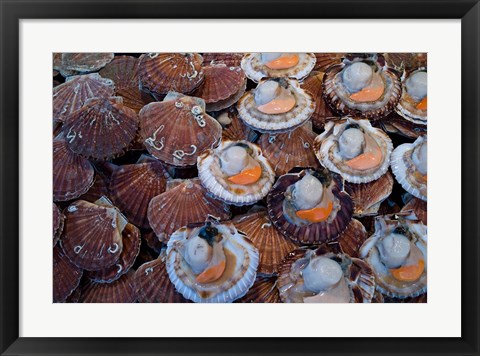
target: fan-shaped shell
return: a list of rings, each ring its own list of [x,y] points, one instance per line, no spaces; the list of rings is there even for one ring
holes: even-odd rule
[[[95,282],[110,283],[116,280],[129,271],[133,265],[140,250],[141,241],[140,232],[137,227],[131,224],[127,224],[122,232],[122,237],[123,249],[117,262],[112,266],[105,269],[87,272],[87,277]]]
[[[319,244],[331,241],[337,240],[340,234],[346,229],[352,218],[353,208],[353,203],[349,195],[343,189],[343,185],[338,175],[331,173],[332,184],[332,192],[337,201],[334,202],[334,210],[337,214],[331,214],[330,218],[324,222],[314,223],[302,226],[298,226],[290,222],[284,213],[283,204],[285,200],[285,194],[288,188],[301,179],[306,174],[306,170],[299,173],[282,175],[277,181],[268,195],[267,200],[269,217],[275,226],[281,233],[295,241],[305,244]],[[326,171],[324,174],[329,175]]]
[[[415,197],[412,197],[404,206],[401,210],[401,213],[413,212],[414,216],[412,219],[417,219],[423,222],[424,225],[427,225],[428,220],[427,219],[427,201],[422,200]]]
[[[406,74],[402,77],[402,95],[398,104],[395,109],[398,114],[405,119],[415,124],[420,125],[426,125],[428,118],[428,110],[421,110],[416,107],[420,100],[417,100],[410,96],[407,90],[406,85],[408,78],[416,73],[421,72],[427,72],[427,68],[419,68],[415,70]]]
[[[72,71],[85,72],[85,73],[90,72],[96,71],[102,68],[114,58],[114,53],[102,53],[96,52],[94,53],[62,53],[61,65],[64,70]]]
[[[311,129],[308,123],[290,132],[276,135],[262,134],[259,141],[259,145],[263,153],[274,169],[276,176],[280,176],[285,174],[295,167],[308,167],[319,168],[319,164],[315,156],[313,149],[313,143],[317,135]]]
[[[297,248],[295,244],[282,235],[271,223],[266,210],[265,210],[241,216],[237,216],[232,222],[238,230],[245,233],[259,251],[260,255],[260,260],[258,268],[258,273],[270,275],[277,273],[280,264],[287,254]]]
[[[141,56],[139,62],[139,77],[142,90],[149,92],[158,99],[171,91],[187,94],[193,92],[202,82],[204,78],[204,74],[202,66],[203,60],[200,54],[192,53],[149,53]]]
[[[221,126],[216,120],[205,113],[201,99],[185,96],[177,96],[170,100],[148,104],[140,112],[140,126],[145,145],[150,154],[167,164],[182,167],[196,165],[197,157],[208,149],[216,147],[221,138],[222,130]]]
[[[343,58],[345,55],[345,53],[314,53],[316,58],[316,62],[315,65],[313,69],[315,71],[325,72],[330,66],[341,63]]]
[[[205,64],[209,64],[222,63],[226,64],[228,66],[233,66],[237,67],[240,66],[244,53],[202,53],[203,60]]]
[[[232,108],[227,111],[222,112],[220,115],[216,117],[217,121],[221,124],[223,128],[222,135],[222,140],[238,141],[243,140],[254,142],[258,136],[256,132],[245,124],[239,117],[236,108]]]
[[[93,167],[88,160],[76,154],[70,150],[64,140],[53,140],[53,201],[67,201],[78,197],[87,192],[94,182],[94,177],[95,173]]]
[[[64,216],[63,214],[60,210],[55,203],[52,203],[53,208],[52,212],[53,220],[53,246],[55,246],[58,241],[63,230],[64,222]]]
[[[427,125],[420,125],[406,120],[396,113],[392,113],[384,120],[380,120],[381,127],[388,133],[393,133],[398,134],[411,139],[415,139],[422,135],[425,135],[427,132]]]
[[[302,88],[312,94],[312,95],[315,100],[315,109],[311,116],[311,120],[314,127],[319,129],[323,129],[326,121],[327,120],[337,117],[330,109],[326,103],[323,97],[323,85],[324,72],[317,72],[307,77],[301,85]]]
[[[138,130],[138,118],[136,113],[131,109],[123,105],[123,100],[120,96],[110,98],[93,98],[87,101],[82,108],[74,112],[68,117],[63,126],[63,130],[68,144],[71,150],[87,158],[91,158],[95,160],[104,160],[121,155],[130,145],[135,137]]]
[[[80,301],[82,303],[134,303],[136,299],[135,291],[133,283],[133,272],[126,273],[118,279],[111,283],[100,283],[89,280],[87,280],[86,284],[82,286],[82,291]]]
[[[410,70],[414,68],[423,67],[427,66],[427,53],[383,53],[386,61],[390,67],[394,68],[399,71]]]
[[[230,218],[230,212],[228,206],[224,203],[210,197],[205,189],[201,185],[198,179],[181,181],[178,185],[155,197],[151,201],[148,208],[148,217],[150,224],[160,241],[166,242],[174,231],[190,223],[203,222],[210,215],[217,217],[221,220],[226,220]]]
[[[66,219],[64,228],[64,232],[60,241],[63,249],[65,253],[74,264],[79,267],[90,271],[107,268],[115,264],[118,260],[122,252],[123,247],[121,231],[124,223],[123,218],[118,210],[114,206],[100,205],[81,200],[78,200],[70,205],[65,211]]]
[[[142,228],[150,228],[147,216],[148,205],[151,199],[165,191],[168,174],[162,164],[158,161],[154,160],[150,160],[142,163],[120,166],[112,175],[109,186],[113,202],[123,212],[130,222]]]
[[[63,122],[71,115],[71,113],[81,108],[89,98],[98,97],[108,98],[114,94],[114,83],[111,79],[103,78],[97,73],[93,73],[91,74],[68,77],[64,83],[57,86],[53,89],[53,120]]]
[[[82,269],[77,267],[71,263],[59,246],[53,247],[53,302],[64,302],[70,294],[76,289],[80,282],[83,273]]]
[[[346,230],[340,235],[339,240],[339,245],[342,252],[347,255],[358,258],[359,254],[360,248],[368,237],[367,232],[365,228],[361,222],[355,219],[352,219]]]
[[[79,286],[72,292],[63,303],[78,303],[80,299],[81,293],[81,287]]]
[[[108,189],[109,180],[103,173],[96,171],[93,184],[86,193],[80,196],[79,199],[88,201],[89,202],[95,202],[103,196],[110,198],[110,193]]]
[[[277,277],[273,277],[257,276],[257,277],[252,287],[250,288],[245,296],[235,302],[244,303],[281,303],[281,301],[278,289],[276,286],[277,282]]]
[[[201,98],[206,102],[206,111],[217,111],[228,107],[235,103],[245,92],[247,80],[243,71],[240,67],[228,66],[225,64],[211,64],[203,68],[205,78],[202,84],[192,94],[193,96]]]

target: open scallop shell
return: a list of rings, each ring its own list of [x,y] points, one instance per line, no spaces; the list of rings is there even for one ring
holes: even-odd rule
[[[76,154],[70,150],[64,140],[53,140],[53,201],[67,201],[78,197],[87,192],[94,182],[94,177],[95,173],[93,167],[88,160]]]
[[[203,60],[206,65],[210,64],[223,63],[227,65],[228,66],[233,66],[237,67],[240,66],[244,53],[202,53]]]
[[[166,242],[172,233],[181,227],[191,223],[203,222],[209,215],[217,217],[221,220],[226,220],[230,218],[230,211],[228,206],[222,202],[210,197],[200,183],[198,179],[180,181],[177,185],[163,193],[153,198],[150,202],[148,209],[148,218],[151,226],[160,241]]]
[[[99,201],[96,203],[91,203],[82,200],[78,200],[73,203],[65,210],[66,220],[62,237],[60,241],[62,247],[65,253],[74,264],[79,267],[89,271],[108,268],[117,262],[122,252],[123,247],[122,236],[122,231],[126,224],[126,220],[121,215],[118,209],[103,201]]]
[[[118,279],[111,283],[99,283],[91,280],[87,280],[86,284],[82,286],[82,291],[80,299],[80,303],[134,303],[136,299],[135,291],[133,283],[133,272],[128,273],[123,275]]]
[[[389,66],[401,72],[405,70],[409,71],[415,68],[421,67],[425,67],[427,64],[427,53],[384,53],[384,57]]]
[[[167,164],[182,167],[195,165],[199,155],[208,149],[216,147],[221,138],[222,127],[215,119],[206,114],[203,100],[178,94],[171,94],[162,102],[150,103],[140,111],[140,126],[145,145],[150,154]]]
[[[137,256],[139,255],[141,241],[140,232],[137,227],[131,224],[127,224],[122,232],[122,237],[123,249],[117,262],[113,266],[97,271],[90,271],[86,273],[87,277],[95,282],[110,283],[116,280],[129,271],[133,265]]]
[[[102,68],[108,63],[112,61],[114,57],[114,53],[104,53],[97,52],[93,53],[61,53],[61,70],[71,71],[75,71],[85,73],[97,71]]]
[[[77,153],[87,158],[91,158],[95,160],[106,160],[121,155],[131,144],[138,130],[138,118],[135,111],[123,105],[123,100],[120,96],[110,98],[92,98],[87,101],[82,108],[72,113],[66,120],[63,126],[63,131],[68,144],[72,151]]]
[[[203,59],[200,54],[192,53],[149,53],[141,56],[139,62],[139,73],[140,85],[142,89],[152,94],[158,100],[169,92],[173,91],[186,94],[193,92],[202,82],[204,78],[203,68],[202,67]]]
[[[278,114],[266,114],[258,110],[254,97],[256,88],[244,94],[237,103],[237,107],[239,115],[246,124],[257,131],[271,133],[277,133],[289,131],[305,123],[313,113],[315,109],[315,101],[311,94],[301,88],[297,80],[281,78],[279,79],[268,79],[278,81],[284,87],[290,91],[296,100],[296,104],[294,108],[286,113]],[[259,85],[263,83],[262,81]]]
[[[261,53],[246,53],[241,62],[241,66],[248,78],[257,83],[264,78],[283,78],[287,77],[301,80],[307,76],[314,67],[317,59],[313,53],[297,53],[299,57],[299,60],[297,65],[291,68],[283,69],[272,69],[263,64],[261,60]]]
[[[284,207],[285,195],[289,187],[293,185],[307,174],[306,169],[299,173],[282,175],[277,181],[268,195],[267,200],[269,217],[275,226],[281,233],[295,241],[305,244],[319,244],[337,240],[341,233],[343,233],[352,219],[353,207],[353,203],[350,196],[344,191],[342,182],[339,176],[334,173],[326,171],[320,172],[325,178],[325,184],[332,184],[332,191],[335,199],[333,207],[333,211],[329,218],[324,222],[304,224],[300,226],[290,221],[284,212]]]
[[[422,135],[427,134],[427,126],[414,123],[406,120],[395,112],[389,115],[386,119],[380,121],[381,127],[388,133],[393,133],[401,135],[410,139],[415,139]]]
[[[271,223],[266,210],[263,210],[242,216],[238,216],[231,221],[238,230],[245,233],[259,251],[260,255],[260,260],[258,268],[258,273],[269,275],[278,273],[278,269],[280,264],[287,254],[297,248],[297,245],[292,242],[282,235]]]
[[[227,203],[239,206],[252,204],[264,198],[268,193],[274,182],[275,176],[270,164],[262,154],[261,149],[257,146],[247,141],[223,141],[217,149],[207,151],[199,157],[197,165],[199,177],[203,185],[214,197]],[[221,169],[220,164],[220,156],[222,152],[233,145],[240,145],[248,147],[249,154],[254,160],[260,164],[262,171],[261,177],[254,183],[246,185],[242,185],[231,183]]]
[[[240,67],[228,66],[225,64],[211,64],[203,68],[205,78],[201,86],[192,93],[193,96],[201,98],[206,102],[206,111],[217,111],[228,107],[235,103],[245,92],[247,80],[243,71]]]
[[[83,270],[72,264],[59,246],[53,247],[53,302],[64,302],[72,293],[76,289],[80,282],[83,272]]]
[[[402,78],[402,87],[403,89],[401,98],[398,104],[395,109],[396,112],[405,119],[416,124],[423,125],[427,125],[428,115],[427,110],[421,110],[416,108],[416,106],[419,102],[411,97],[408,93],[406,89],[406,82],[408,78],[418,72],[425,72],[428,70],[425,68],[419,68],[406,74]]]
[[[114,93],[114,83],[111,79],[103,78],[97,73],[91,73],[93,74],[75,76],[67,78],[65,83],[56,86],[53,90],[53,120],[63,122],[69,117],[71,113],[79,109],[83,106],[87,99],[95,97],[101,97],[106,98],[111,97]]]
[[[338,240],[340,249],[343,253],[352,257],[358,258],[360,249],[363,244],[368,237],[367,232],[365,228],[361,222],[355,219],[352,219],[346,230],[342,233]]]
[[[52,203],[53,208],[52,212],[53,218],[53,246],[55,246],[58,241],[63,230],[64,222],[64,215],[55,203]]]
[[[380,129],[374,128],[368,120],[356,120],[348,117],[347,119],[336,122],[331,121],[326,124],[324,132],[315,139],[314,146],[315,153],[321,164],[330,170],[341,175],[347,182],[356,183],[367,183],[376,180],[386,173],[390,164],[390,156],[393,149],[393,145],[389,137]],[[368,135],[375,140],[376,144],[380,147],[382,154],[382,162],[376,167],[366,170],[358,170],[350,167],[345,164],[345,160],[339,155],[338,141],[340,137],[346,129],[353,125],[357,126],[362,130],[365,135]]]
[[[248,290],[254,283],[259,260],[259,252],[248,238],[238,232],[232,224],[219,224],[215,223],[215,227],[225,240],[223,248],[226,256],[226,265],[225,270],[218,280],[208,283],[197,283],[195,280],[195,275],[179,251],[180,246],[190,238],[197,235],[201,227],[185,227],[178,230],[171,236],[167,246],[167,251],[166,268],[171,281],[175,286],[176,290],[186,298],[197,303],[228,303],[244,296]]]
[[[259,145],[264,155],[271,164],[274,169],[276,176],[280,176],[287,173],[295,167],[313,167],[315,168],[320,167],[313,150],[313,143],[317,135],[311,129],[311,125],[306,124],[290,132],[275,135],[263,134],[259,140]]]
[[[250,288],[245,296],[235,302],[244,303],[281,303],[281,301],[278,289],[276,286],[277,282],[277,277],[273,277],[257,276],[257,277],[252,287]]]
[[[331,111],[329,107],[326,103],[323,97],[323,85],[324,72],[317,72],[307,77],[301,85],[302,88],[312,94],[312,95],[315,100],[315,109],[311,116],[311,121],[315,128],[319,129],[323,129],[326,121],[327,120],[334,118],[337,116]]]

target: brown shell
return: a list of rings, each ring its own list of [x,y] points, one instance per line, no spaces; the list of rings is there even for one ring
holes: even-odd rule
[[[81,293],[81,287],[79,286],[72,292],[63,303],[78,303],[80,299]]]
[[[345,53],[314,53],[316,58],[316,63],[313,70],[318,71],[325,72],[330,66],[341,63],[343,58],[345,55]]]
[[[305,79],[301,86],[305,90],[306,90],[312,94],[315,100],[315,109],[311,117],[311,121],[315,128],[319,129],[323,129],[326,120],[332,119],[338,117],[330,109],[326,103],[323,97],[323,86],[322,86],[324,74],[323,72],[314,73]]]
[[[386,132],[398,134],[411,139],[415,139],[419,137],[427,134],[427,125],[416,124],[405,119],[393,112],[384,120],[379,121],[381,126]]]
[[[140,124],[141,134],[143,138],[148,152],[163,162],[171,165],[183,167],[195,165],[199,155],[209,149],[217,146],[221,138],[222,130],[221,126],[215,119],[204,113],[199,104],[198,99],[192,97],[184,96],[179,98],[162,102],[151,103],[144,107],[140,112]],[[198,110],[202,111],[199,115],[195,115],[191,110]]]
[[[305,170],[299,173],[282,175],[277,181],[268,195],[267,200],[269,217],[275,226],[283,234],[288,237],[303,244],[320,244],[338,239],[340,234],[346,229],[352,218],[353,208],[353,203],[349,195],[343,191],[343,185],[339,175],[334,173],[330,173],[335,185],[332,190],[333,194],[339,201],[339,210],[334,220],[330,222],[327,221],[318,223],[314,223],[301,227],[289,222],[285,216],[283,210],[283,203],[285,199],[285,193],[288,188],[299,180],[305,175]]]
[[[228,66],[224,64],[212,64],[203,68],[205,78],[203,82],[192,94],[193,96],[201,98],[205,100],[207,111],[217,111],[228,107],[235,103],[245,92],[247,80],[243,70],[238,66]]]
[[[108,188],[109,181],[107,177],[103,174],[97,171],[94,180],[93,184],[87,192],[79,197],[79,199],[88,201],[89,202],[95,202],[103,196],[110,198],[110,194]]]
[[[147,162],[120,166],[112,175],[109,188],[111,193],[112,199],[115,204],[125,215],[130,222],[142,228],[150,228],[147,216],[148,205],[151,199],[165,191],[168,174],[162,164],[154,159]]]
[[[71,77],[65,81],[66,82],[53,88],[53,120],[63,122],[71,115],[71,113],[79,109],[83,106],[87,99],[94,97],[101,97],[105,98],[110,97],[114,94],[114,82],[110,79],[103,78],[97,73],[90,74]]]
[[[254,130],[249,127],[240,119],[236,108],[233,108],[227,111],[228,118],[232,121],[229,124],[225,125],[222,124],[223,129],[222,134],[222,140],[224,141],[228,140],[233,141],[237,141],[246,140],[251,142],[255,141],[258,135]]]
[[[412,198],[401,210],[402,214],[404,212],[412,211],[415,215],[416,219],[418,219],[423,222],[424,225],[427,225],[428,220],[427,219],[427,202],[412,196]]]
[[[71,263],[60,247],[57,246],[53,248],[53,302],[64,302],[70,294],[76,289],[80,282],[83,273],[82,269],[77,267]]]
[[[99,205],[82,200],[78,200],[73,203],[65,210],[66,220],[62,237],[60,241],[63,249],[65,253],[74,264],[79,267],[90,271],[102,269],[112,266],[117,262],[121,254],[123,246],[122,241],[122,237],[119,227],[120,213],[116,208]]]
[[[86,284],[82,286],[82,291],[80,301],[82,303],[133,303],[136,301],[136,297],[133,282],[133,272],[125,274],[115,281],[111,283],[100,283],[89,280],[87,280]]]
[[[396,69],[400,71],[406,70],[408,71],[415,68],[422,67],[427,67],[427,53],[385,53],[384,57],[389,66]]]
[[[139,62],[139,76],[141,88],[146,91],[159,98],[165,95],[170,91],[173,91],[186,94],[192,92],[202,83],[204,76],[202,65],[203,59],[199,54],[193,53],[187,53],[183,54],[177,53],[149,53],[141,56]]]
[[[236,217],[232,222],[238,230],[244,232],[254,245],[259,251],[260,259],[257,272],[269,275],[278,273],[278,267],[287,254],[297,248],[297,245],[292,242],[282,235],[271,223],[266,210],[262,210],[254,213]]]
[[[392,192],[394,181],[392,174],[388,171],[377,180],[367,183],[356,184],[345,182],[345,191],[351,196],[354,203],[354,217],[360,217],[372,215],[376,215],[382,202],[389,197]]]
[[[121,97],[114,97],[110,98],[92,98],[81,108],[70,115],[63,125],[63,129],[68,145],[72,151],[85,157],[97,160],[106,160],[121,155],[130,145],[135,137],[138,130],[138,117],[135,111],[123,105],[123,101]]]
[[[158,238],[154,231],[150,231],[142,233],[142,239],[146,242],[147,246],[158,253],[160,252],[160,251],[164,246],[160,240]]]
[[[111,79],[115,82],[115,95],[123,97],[124,105],[134,110],[138,113],[143,106],[153,101],[152,97],[139,89],[139,83],[138,66],[139,62],[138,58],[127,56],[119,56],[114,58],[112,62],[109,63],[98,73],[103,77]]]
[[[115,265],[102,270],[86,272],[86,276],[93,281],[103,283],[110,283],[116,280],[129,271],[133,265],[140,250],[141,241],[140,232],[138,228],[131,224],[127,224],[122,232],[122,238],[123,248],[119,258]]]
[[[244,303],[281,303],[279,292],[276,286],[277,282],[277,278],[273,277],[257,276],[257,277],[252,287],[250,288],[245,296],[235,302]]]
[[[313,150],[313,143],[317,135],[313,132],[308,124],[306,124],[294,130],[286,133],[272,135],[263,133],[259,140],[259,145],[264,155],[271,164],[277,177],[288,173],[293,167],[306,167],[319,168],[320,166]]]
[[[368,237],[367,232],[365,228],[361,222],[355,219],[352,219],[346,230],[341,234],[338,241],[339,243],[340,249],[343,253],[352,257],[359,258],[359,250],[360,248]]]
[[[58,75],[59,72],[63,77],[67,78],[71,76],[81,74],[77,71],[73,70],[67,70],[67,69],[63,67],[62,60],[62,53],[53,53],[52,59],[53,65],[53,69],[54,75]],[[57,74],[54,73],[56,72]]]
[[[203,60],[205,64],[221,63],[225,63],[228,66],[233,66],[237,67],[240,66],[244,53],[202,53]]]
[[[175,287],[170,280],[166,270],[165,257],[165,252],[156,259],[140,266],[134,274],[134,283],[137,301],[141,303],[188,303],[189,301],[176,291]]]
[[[221,220],[226,220],[230,218],[230,212],[227,204],[212,198],[208,195],[206,190],[201,185],[198,179],[193,180],[185,180],[173,188],[153,198],[149,204],[148,213],[148,218],[151,226],[161,242],[167,242],[171,234],[178,229],[190,223],[201,223],[210,215],[217,217]]]
[[[97,53],[62,53],[61,59],[61,63],[62,69],[69,71],[88,72],[93,72],[98,70],[102,68],[114,58],[114,53]]]
[[[64,215],[55,203],[52,203],[53,209],[52,216],[53,214],[53,246],[55,246],[58,241],[63,230],[64,222]]]
[[[53,140],[53,201],[67,201],[78,197],[87,192],[93,183],[95,174],[94,169],[88,160],[72,152],[68,147],[64,140]]]

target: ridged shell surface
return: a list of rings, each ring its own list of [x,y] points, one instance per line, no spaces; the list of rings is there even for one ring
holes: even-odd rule
[[[330,67],[333,65],[339,64],[343,61],[342,60],[345,55],[344,53],[315,53],[316,61],[313,71],[319,71],[324,72]]]
[[[427,68],[418,68],[418,69],[409,73],[402,78],[402,95],[400,100],[395,110],[397,113],[405,119],[416,124],[423,125],[427,125],[428,115],[428,110],[422,110],[416,107],[420,102],[422,100],[418,100],[409,95],[407,88],[406,83],[409,77],[419,72],[427,72]]]
[[[62,65],[63,69],[67,70],[76,71],[87,73],[96,71],[102,68],[108,63],[112,61],[114,57],[114,53],[101,53],[62,53]]]
[[[64,215],[55,203],[52,203],[53,209],[52,208],[53,226],[53,246],[55,246],[58,241],[63,230],[64,222]]]
[[[72,264],[59,246],[53,247],[53,303],[62,302],[66,300],[79,285],[83,272],[83,270]]]
[[[340,249],[343,253],[352,257],[359,257],[360,248],[368,237],[367,232],[365,228],[361,222],[355,219],[352,219],[346,230],[342,233],[338,240]]]
[[[223,53],[219,52],[217,53],[202,53],[203,60],[205,65],[219,63],[223,63],[227,65],[228,66],[234,66],[236,67],[240,66],[244,53]]]
[[[82,292],[80,300],[81,303],[133,303],[136,301],[136,297],[133,282],[133,272],[129,272],[112,283],[99,283],[89,280],[82,287]]]
[[[323,129],[326,121],[338,116],[332,112],[329,107],[326,103],[323,97],[323,85],[324,72],[316,72],[318,73],[313,73],[302,82],[301,86],[302,88],[312,94],[315,101],[315,109],[311,116],[311,120],[314,127],[318,129]]]
[[[277,277],[256,276],[257,277],[252,287],[250,288],[245,296],[235,302],[244,303],[281,303],[278,289],[276,286],[277,281]]]

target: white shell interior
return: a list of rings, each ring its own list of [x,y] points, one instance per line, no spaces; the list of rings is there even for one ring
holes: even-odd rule
[[[363,133],[360,129],[356,128],[349,128],[342,133],[338,141],[340,153],[342,157],[348,160],[352,159],[356,157],[362,153],[365,145],[365,138]]]
[[[323,186],[321,182],[315,177],[310,174],[306,174],[305,176],[294,184],[293,195],[293,201],[296,207],[301,210],[307,209],[311,209],[318,205],[322,199],[323,195]]]
[[[403,264],[407,258],[410,251],[410,243],[409,239],[405,236],[400,234],[393,233],[388,235],[378,244],[378,248],[382,262],[389,268],[397,268]]]
[[[341,266],[337,262],[325,257],[320,256],[312,259],[302,273],[304,279],[305,287],[312,292],[317,293],[324,291],[337,284],[343,276],[343,272]]]
[[[427,94],[427,72],[422,71],[412,74],[406,81],[406,89],[409,95],[418,100],[423,99]]]
[[[355,62],[344,69],[342,78],[344,85],[352,92],[356,92],[364,88],[371,82],[373,75],[373,69],[368,64],[361,62]]]
[[[235,175],[241,172],[245,168],[248,163],[248,158],[249,156],[247,152],[244,147],[234,145],[228,148],[222,153],[220,158],[221,164],[221,168],[224,173],[230,176]]]

